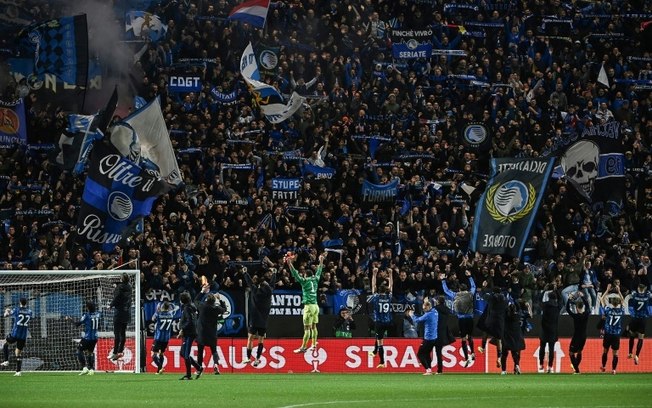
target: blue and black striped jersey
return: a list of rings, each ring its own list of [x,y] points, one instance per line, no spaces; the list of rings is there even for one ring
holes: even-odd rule
[[[11,310],[10,314],[13,320],[11,335],[14,339],[26,340],[27,339],[29,323],[33,316],[33,312],[29,308],[25,307],[16,307]]]
[[[174,311],[161,311],[154,314],[155,324],[155,329],[154,340],[161,342],[168,342],[170,339],[172,327],[172,323],[174,319]]]

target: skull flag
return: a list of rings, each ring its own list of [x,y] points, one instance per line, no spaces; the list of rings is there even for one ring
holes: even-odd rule
[[[486,254],[502,254],[514,257],[520,257],[523,250],[540,204],[544,194],[547,183],[553,168],[554,158],[528,159],[501,158],[491,160],[491,176],[485,191],[476,205],[475,220],[470,243],[470,250]]]
[[[593,205],[594,210],[604,210],[612,216],[621,213],[624,191],[624,184],[625,172],[621,138],[618,122],[613,121],[586,128],[582,134],[580,139],[569,147],[561,157],[560,164],[566,179],[587,201]]]

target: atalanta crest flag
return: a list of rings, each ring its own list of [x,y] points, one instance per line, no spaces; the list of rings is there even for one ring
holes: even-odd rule
[[[529,232],[544,194],[546,185],[553,168],[554,159],[523,159],[503,158],[491,160],[492,173],[486,189],[476,206],[475,221],[470,244],[470,250],[486,254],[503,254],[515,257],[520,257],[528,237]]]
[[[118,150],[108,143],[96,142],[91,152],[88,173],[82,198],[82,203],[77,228],[77,232],[81,239],[101,248],[105,251],[111,251],[121,240],[131,225],[142,217],[150,214],[153,203],[157,197],[165,191],[166,184],[156,173],[145,170],[121,155]]]

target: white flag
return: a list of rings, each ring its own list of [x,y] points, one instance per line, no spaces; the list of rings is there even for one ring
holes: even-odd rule
[[[111,133],[111,141],[125,157],[134,157],[139,155],[148,160],[158,167],[161,177],[173,186],[177,186],[182,183],[182,178],[161,109],[158,97],[123,120],[133,129],[135,135],[126,126],[116,126]]]
[[[600,70],[598,77],[598,82],[606,86],[607,87],[609,87],[609,83],[607,74],[603,63]]]

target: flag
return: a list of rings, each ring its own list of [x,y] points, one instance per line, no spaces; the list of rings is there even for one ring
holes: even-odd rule
[[[260,72],[264,75],[270,75],[276,77],[278,72],[279,62],[280,47],[273,47],[260,44],[256,49],[257,59],[258,66],[260,67]]]
[[[272,123],[281,123],[290,117],[302,106],[306,99],[294,92],[290,98],[289,102],[285,104],[283,98],[278,90],[272,86],[260,81],[260,73],[253,48],[250,42],[242,54],[240,67],[242,76],[250,88],[250,92],[254,95],[254,102],[259,108],[268,121]]]
[[[520,257],[526,243],[530,230],[543,197],[548,179],[553,168],[554,159],[523,159],[501,158],[491,160],[491,175],[487,188],[478,202],[475,215],[475,220],[470,243],[470,250],[486,254],[503,254],[515,257]]]
[[[141,109],[141,108],[147,104],[146,100],[143,97],[139,96],[135,96],[134,99],[134,109],[137,110]]]
[[[262,28],[264,27],[270,4],[270,0],[249,0],[233,8],[229,14],[228,19],[233,20],[242,21],[250,24],[255,27]]]
[[[604,66],[604,63],[602,63],[601,69],[600,69],[598,77],[598,82],[608,87],[610,86],[609,83],[608,77]]]
[[[78,15],[80,16],[64,17],[35,24],[22,30],[20,36],[27,48],[34,53],[34,75],[40,77],[46,73],[54,74],[69,85],[87,86],[89,65],[88,50],[88,35],[86,15]]]
[[[58,154],[55,161],[59,166],[66,170],[72,170],[74,174],[78,175],[82,173],[88,158],[91,149],[94,142],[103,138],[106,130],[112,118],[117,106],[118,96],[116,86],[105,107],[96,114],[90,115],[70,114],[68,117],[68,125],[65,131],[60,135]]]
[[[162,178],[173,187],[179,186],[183,181],[161,109],[159,98],[158,97],[136,111],[122,121],[123,123],[111,130],[111,141],[123,156],[133,155],[135,151],[139,151],[139,155],[144,159],[158,168]],[[133,129],[136,136],[137,146],[133,145],[134,141]]]
[[[0,0],[0,27],[8,27],[25,26],[31,24],[33,21],[33,16],[31,11],[27,8],[15,1],[9,0]]]
[[[394,179],[392,182],[382,185],[377,185],[365,180],[364,181],[361,191],[361,199],[362,203],[373,204],[394,203],[396,197],[398,193],[398,179]]]
[[[27,135],[25,115],[25,107],[22,99],[18,99],[18,100],[11,102],[0,101],[0,145],[27,144]]]
[[[142,38],[147,38],[154,42],[159,40],[164,37],[168,29],[168,25],[164,24],[160,17],[145,11],[128,11],[125,15],[125,32],[129,38],[133,39]]]
[[[486,152],[491,148],[492,142],[491,134],[485,123],[481,122],[470,122],[465,127],[462,133],[462,141],[467,148],[479,152]]]
[[[596,211],[606,207],[608,214],[615,215],[621,213],[624,193],[625,170],[624,165],[625,160],[622,147],[620,127],[618,122],[613,121],[587,128],[582,133],[579,140],[569,146],[560,158],[560,165],[565,178],[580,194],[584,198],[591,203]]]
[[[101,247],[103,251],[111,251],[125,236],[125,231],[132,230],[130,226],[141,218],[150,214],[152,206],[156,198],[165,191],[165,184],[158,176],[123,157],[110,143],[100,142],[95,144],[90,156],[88,175],[85,182],[80,213],[77,225],[77,233],[80,239],[90,244],[94,247]]]
[[[320,180],[329,180],[333,178],[336,172],[334,168],[329,167],[325,167],[314,165],[306,161],[301,168],[302,176],[310,175],[314,175],[315,179]]]

